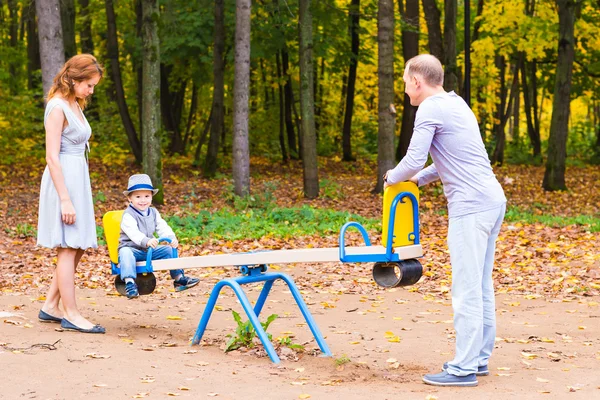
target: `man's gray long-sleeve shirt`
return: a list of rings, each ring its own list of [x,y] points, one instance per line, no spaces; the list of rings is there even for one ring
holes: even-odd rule
[[[448,213],[451,218],[495,208],[506,202],[503,190],[494,174],[480,134],[478,123],[472,111],[462,98],[453,92],[444,92],[429,97],[422,102],[417,110],[413,134],[406,156],[402,160],[394,169],[389,171],[386,181],[390,184],[408,180],[417,175],[419,187],[439,178],[442,181],[445,195],[448,201]],[[429,152],[434,163],[423,169],[428,157]]]

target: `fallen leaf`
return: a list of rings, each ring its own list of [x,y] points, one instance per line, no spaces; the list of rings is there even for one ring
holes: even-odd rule
[[[521,352],[521,354],[524,358],[529,359],[534,359],[538,357],[538,355],[533,353]]]
[[[541,378],[537,378],[536,380],[537,382],[546,383],[551,382],[547,379]]]
[[[111,357],[110,355],[100,355],[96,353],[89,353],[84,356],[87,357],[95,359],[107,359]]]
[[[150,393],[148,392],[142,392],[132,396],[132,398],[143,398],[148,397]]]
[[[182,320],[182,317],[180,316],[176,316],[170,315],[165,318],[168,320]]]
[[[97,383],[99,384],[95,384],[92,386],[97,387],[107,387],[107,384],[101,383]]]
[[[311,398],[311,395],[309,394],[300,394],[299,397],[301,399],[306,399]]]

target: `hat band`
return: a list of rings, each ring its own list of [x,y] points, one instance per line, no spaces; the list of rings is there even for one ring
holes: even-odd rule
[[[132,186],[127,189],[129,192],[137,190],[154,190],[153,186],[148,184],[137,184],[133,186]]]

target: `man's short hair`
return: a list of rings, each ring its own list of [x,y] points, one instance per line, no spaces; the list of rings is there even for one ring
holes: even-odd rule
[[[406,64],[405,68],[408,68],[408,75],[413,77],[416,73],[420,75],[428,85],[433,86],[443,85],[444,79],[444,72],[440,61],[435,56],[428,54],[421,54],[410,59]]]

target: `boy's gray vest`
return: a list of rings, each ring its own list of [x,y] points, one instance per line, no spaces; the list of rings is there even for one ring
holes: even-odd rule
[[[153,238],[157,223],[156,218],[157,213],[155,207],[149,207],[149,211],[148,216],[143,216],[130,205],[124,212],[124,214],[128,214],[136,220],[138,229],[148,238]],[[130,247],[146,251],[147,247],[140,246],[135,243],[121,230],[120,234],[118,250],[124,247]]]

